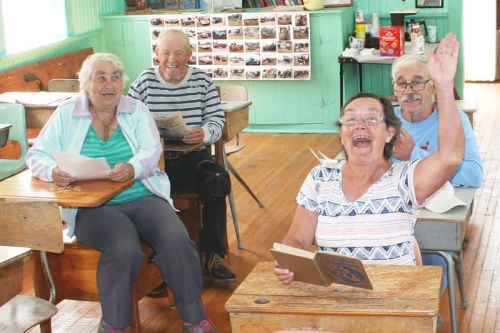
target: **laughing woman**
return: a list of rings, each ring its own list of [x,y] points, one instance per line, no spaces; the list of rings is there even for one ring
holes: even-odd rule
[[[372,94],[360,93],[349,100],[342,109],[339,122],[341,140],[348,159],[332,166],[318,166],[311,171],[303,184],[297,197],[298,206],[291,226],[283,241],[284,244],[308,250],[315,242],[320,250],[333,252],[357,258],[366,263],[413,265],[418,257],[418,249],[414,235],[414,225],[421,207],[425,200],[445,183],[453,174],[464,157],[464,135],[459,115],[455,107],[453,85],[457,62],[459,45],[454,35],[450,34],[441,41],[435,54],[429,54],[429,71],[435,87],[439,111],[439,150],[424,159],[393,164],[389,158],[400,127],[399,119],[395,115],[390,102],[384,98]],[[290,283],[293,279],[293,272],[276,266],[273,271],[281,282]]]
[[[201,299],[202,283],[200,263],[195,245],[191,240],[183,224],[173,209],[168,178],[157,166],[162,150],[158,132],[150,113],[142,102],[123,96],[122,92],[126,77],[123,64],[116,56],[106,53],[96,53],[85,60],[80,71],[80,96],[60,106],[41,131],[38,141],[28,153],[27,164],[35,177],[63,186],[73,182],[71,175],[59,169],[52,155],[54,151],[68,152],[90,157],[104,157],[112,169],[108,177],[111,181],[120,182],[134,179],[133,185],[117,195],[101,206],[93,208],[62,209],[62,218],[69,224],[69,236],[75,235],[80,242],[101,252],[97,276],[97,281],[102,312],[102,318],[98,331],[102,333],[123,331],[132,324],[132,289],[144,258],[140,243],[144,241],[154,249],[155,255],[153,260],[159,267],[175,296],[176,306],[184,322],[184,332],[209,333],[217,332],[208,319]]]

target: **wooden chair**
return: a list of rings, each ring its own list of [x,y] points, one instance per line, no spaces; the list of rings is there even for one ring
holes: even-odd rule
[[[57,206],[42,202],[30,202],[22,201],[10,202],[0,199],[0,245],[28,247],[38,251],[41,255],[43,261],[47,252],[61,253],[63,249],[63,243],[59,211]],[[22,290],[22,260],[18,260],[9,264],[7,271],[0,274],[0,282],[2,296],[6,291],[10,293],[7,298],[13,297],[0,308],[0,332],[24,332],[38,324],[47,320],[57,313],[57,309],[53,303],[55,298],[50,297],[50,302],[37,297],[22,295],[14,296]],[[49,277],[50,272],[41,270],[44,281],[51,281]],[[54,284],[44,288],[50,289],[50,296],[55,294]],[[26,249],[28,254],[30,249]]]
[[[79,92],[80,88],[79,87],[79,80],[77,79],[51,79],[48,83],[48,91],[51,92]]]
[[[64,238],[64,252],[60,254],[48,254],[48,262],[52,272],[57,292],[55,299],[56,304],[65,299],[84,301],[99,301],[99,297],[96,278],[98,261],[100,257],[100,252],[85,246],[75,239]],[[142,249],[146,258],[142,266],[137,280],[133,290],[133,330],[137,333],[141,332],[140,325],[140,320],[138,302],[163,281],[163,278],[158,268],[150,259],[153,254],[153,250],[143,242]],[[38,256],[34,256],[34,274],[35,292],[38,297],[47,298],[49,295],[49,291],[46,287],[46,280],[42,273],[43,271],[43,266],[41,261]],[[41,325],[41,333],[51,333],[51,325],[49,320]]]

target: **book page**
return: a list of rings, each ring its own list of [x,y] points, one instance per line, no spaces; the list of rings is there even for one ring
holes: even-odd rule
[[[328,252],[316,252],[316,259],[319,266],[325,277],[329,278],[331,282],[346,285],[368,289],[373,289],[369,278],[365,270],[361,261],[357,259]]]
[[[160,115],[153,113],[152,114],[158,128],[160,128],[162,136],[173,138],[181,139],[183,138],[187,128],[184,118],[180,112],[174,112],[176,113],[165,115]]]

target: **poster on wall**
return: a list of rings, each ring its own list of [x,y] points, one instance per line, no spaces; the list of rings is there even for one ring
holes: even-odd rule
[[[163,15],[150,17],[150,35],[152,55],[152,64],[157,64],[155,52],[158,37],[162,30],[173,28],[181,29],[188,35],[193,52],[189,64],[205,70],[216,80],[309,80],[311,76],[310,43],[310,21],[308,12],[270,12],[265,13],[215,13],[211,14],[201,13]]]

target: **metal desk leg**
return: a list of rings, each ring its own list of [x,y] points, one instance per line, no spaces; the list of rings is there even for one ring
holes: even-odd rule
[[[40,256],[43,269],[46,277],[50,295],[50,297],[48,301],[53,304],[55,304],[56,299],[57,295],[56,285],[53,277],[51,269],[48,262],[47,252],[45,251],[40,251]]]
[[[264,208],[264,204],[260,201],[254,193],[246,183],[229,161],[227,161],[228,170],[230,171],[241,184],[245,189],[252,197],[256,202],[258,204],[259,208]]]
[[[459,289],[461,300],[461,307],[462,309],[466,309],[468,305],[464,285],[463,276],[462,271],[463,273],[462,264],[462,257],[461,253],[455,253],[453,257],[454,260],[456,265],[457,277]]]
[[[442,257],[446,261],[447,265],[447,272],[449,299],[452,333],[458,333],[458,315],[456,306],[455,283],[455,265],[453,259],[448,252],[443,251],[423,250],[422,249],[421,253],[430,253],[438,255]]]
[[[230,208],[234,226],[236,235],[238,249],[243,249],[243,245],[242,245],[240,237],[239,228],[235,204],[233,191],[231,187],[231,189],[228,197],[229,199]],[[224,148],[224,146],[222,150],[223,152],[223,156],[224,166],[226,170],[229,170],[229,161],[227,160],[227,156]]]

